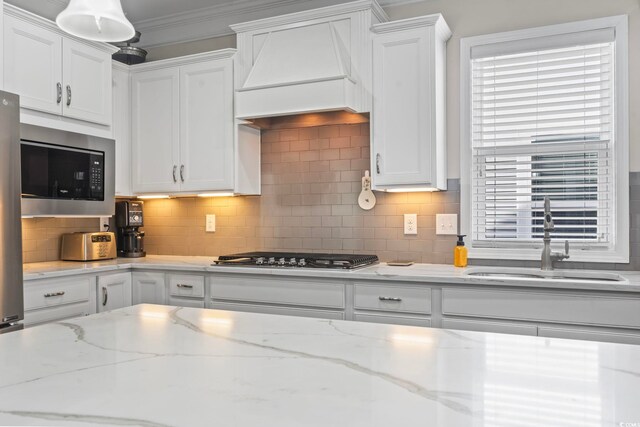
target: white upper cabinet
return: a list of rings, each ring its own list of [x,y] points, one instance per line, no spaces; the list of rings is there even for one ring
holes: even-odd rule
[[[452,34],[440,14],[386,23],[373,26],[373,107],[371,123],[372,131],[371,167],[373,172],[373,188],[377,190],[400,189],[446,190],[445,89],[445,64],[446,42]]]
[[[10,16],[4,16],[4,87],[7,91],[19,94],[21,107],[54,114],[61,114],[62,97],[62,38],[57,34],[49,30]]]
[[[131,100],[130,95],[131,91],[130,74],[128,66],[115,62],[113,63],[112,80],[113,102],[113,122],[112,126],[116,149],[116,164],[115,194],[118,196],[132,196],[131,175]]]
[[[235,180],[238,164],[245,165],[236,161],[234,124],[233,104],[233,57],[235,50],[227,49],[221,51],[150,63],[132,67],[132,131],[132,176],[134,193],[192,194],[217,191],[236,192]],[[252,169],[259,170],[259,146],[256,153],[246,156],[251,159]]]
[[[180,147],[179,143],[180,129],[179,68],[163,68],[161,69],[132,73],[132,170],[133,190],[137,193],[162,192],[171,192],[180,191],[179,169],[180,161]]]
[[[233,189],[234,174],[233,163],[234,154],[233,149],[233,59],[227,59],[187,65],[180,68],[180,131],[181,187],[182,191],[205,191],[215,189]]]
[[[52,22],[9,5],[4,5],[4,60],[3,69],[5,90],[16,93],[20,96],[21,107],[26,111],[33,111],[38,121],[25,120],[24,113],[21,118],[23,122],[81,132],[85,129],[78,128],[78,123],[88,123],[103,127],[97,129],[107,133],[99,136],[109,136],[112,116],[111,55],[118,48],[105,44],[88,42],[66,35]],[[39,112],[48,114],[38,116]]]
[[[63,114],[68,117],[108,125],[112,123],[112,60],[110,55],[86,45],[70,39],[63,39],[63,58],[64,98]]]

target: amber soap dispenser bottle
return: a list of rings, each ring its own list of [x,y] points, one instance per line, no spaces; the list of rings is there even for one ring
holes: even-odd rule
[[[466,235],[457,235],[458,239],[456,246],[454,249],[454,267],[467,267],[467,261],[468,251],[466,247],[463,239]]]

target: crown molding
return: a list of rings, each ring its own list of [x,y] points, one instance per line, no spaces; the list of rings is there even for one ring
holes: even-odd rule
[[[238,1],[229,1],[220,5],[205,8],[176,14],[160,18],[139,21],[133,22],[136,29],[142,33],[140,46],[148,48],[236,34],[229,26],[247,22],[262,20],[266,18],[333,6],[340,8],[348,8],[350,3],[357,4],[363,3],[376,4],[371,8],[381,21],[386,21],[386,14],[382,8],[414,3],[421,0],[378,0],[379,5],[373,0],[363,0],[347,3],[343,0],[240,0]]]

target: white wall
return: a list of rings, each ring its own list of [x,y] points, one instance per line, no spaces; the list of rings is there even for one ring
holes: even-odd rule
[[[635,172],[640,171],[640,77],[640,4],[640,0],[419,0],[409,4],[384,8],[392,20],[441,12],[454,33],[448,44],[447,90],[448,178],[460,178],[459,165],[459,44],[462,37],[520,29],[621,14],[629,14],[630,84],[630,147],[630,171]],[[217,38],[149,49],[149,61],[228,47],[235,47],[235,36],[226,36]]]
[[[460,38],[469,36],[513,30],[614,15],[629,14],[630,112],[630,120],[631,172],[640,171],[640,0],[424,0],[414,3],[385,9],[392,20],[441,12],[454,33],[447,47],[447,105],[448,170],[449,178],[459,178],[459,137],[460,133],[459,110],[459,53]]]

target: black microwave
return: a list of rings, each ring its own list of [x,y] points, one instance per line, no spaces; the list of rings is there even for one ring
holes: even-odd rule
[[[21,125],[21,168],[22,212],[23,216],[113,216],[115,198],[114,163],[115,144],[113,140],[29,125]]]

